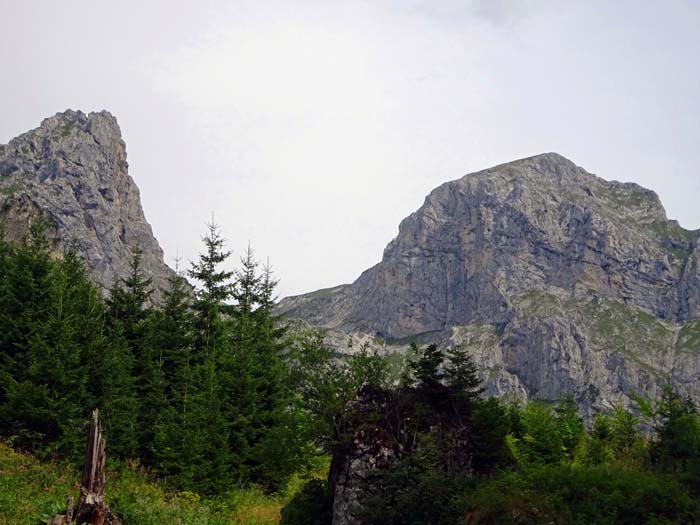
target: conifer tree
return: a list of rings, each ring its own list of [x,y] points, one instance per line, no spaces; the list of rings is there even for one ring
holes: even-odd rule
[[[459,344],[452,347],[448,348],[446,353],[447,361],[445,368],[445,377],[447,385],[451,387],[457,394],[460,398],[471,401],[475,401],[484,390],[480,387],[481,382],[477,375],[478,369],[467,349],[463,345]]]
[[[193,386],[193,367],[192,314],[190,308],[190,297],[187,283],[181,275],[177,274],[169,278],[169,288],[165,293],[162,308],[152,317],[151,332],[149,343],[157,351],[147,375],[147,379],[152,393],[150,399],[144,400],[147,405],[162,405],[156,414],[153,426],[152,442],[145,444],[148,454],[156,468],[179,482],[180,478],[188,479],[187,460],[190,448],[190,438],[197,430],[192,426],[191,401]]]
[[[222,369],[232,373],[230,341],[229,337],[231,308],[228,302],[231,298],[233,287],[232,281],[233,272],[220,269],[220,265],[226,261],[231,254],[224,249],[224,241],[217,225],[212,222],[208,226],[207,234],[202,238],[206,248],[197,261],[192,263],[188,275],[198,283],[194,302],[193,345],[197,363],[195,368],[192,397],[192,411],[191,460],[188,471],[192,486],[202,487],[204,492],[214,492],[222,490],[230,484],[234,474],[231,470],[231,450],[229,440],[231,418],[224,417],[224,404],[229,402],[223,395],[221,381],[224,376]]]
[[[69,250],[61,260],[52,258],[44,224],[40,222],[32,226],[29,236],[17,246],[11,247],[3,242],[0,248],[0,280],[3,293],[0,302],[0,328],[3,334],[0,364],[0,426],[13,434],[17,445],[43,453],[61,452],[73,456],[82,440],[81,430],[85,407],[92,402],[88,386],[90,352],[103,344],[101,300],[96,289],[88,279],[84,266],[75,253]]]
[[[133,250],[130,265],[130,271],[127,277],[115,281],[110,291],[107,316],[110,344],[103,354],[102,379],[102,402],[106,423],[106,433],[111,443],[111,447],[123,456],[134,457],[144,452],[139,445],[145,440],[150,428],[149,419],[151,415],[139,410],[139,401],[144,393],[144,372],[151,358],[150,350],[145,343],[146,322],[151,310],[146,304],[151,295],[151,279],[144,277],[141,269],[142,249],[138,246]]]
[[[656,422],[655,426],[656,436],[652,444],[651,453],[652,460],[663,468],[677,471],[685,469],[688,465],[692,465],[692,474],[698,487],[700,487],[700,414],[692,398],[680,396],[668,383],[664,389],[661,400],[658,402],[655,413]]]
[[[269,263],[259,271],[260,265],[255,259],[253,250],[249,246],[236,273],[234,320],[234,333],[236,364],[243,388],[239,392],[239,413],[245,415],[246,431],[241,440],[245,440],[247,451],[245,455],[245,469],[251,479],[270,489],[280,487],[298,464],[298,449],[294,447],[297,422],[290,410],[292,403],[292,395],[289,389],[288,372],[282,357],[286,347],[284,339],[285,329],[273,311],[275,282]]]
[[[428,383],[443,380],[444,374],[441,370],[441,365],[444,358],[444,353],[436,344],[432,343],[420,351],[414,343],[412,347],[414,354],[418,354],[417,359],[413,359],[409,362],[409,366],[412,370],[415,377],[420,383]]]

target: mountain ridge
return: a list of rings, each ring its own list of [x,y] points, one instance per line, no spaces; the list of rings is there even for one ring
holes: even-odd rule
[[[693,333],[700,315],[700,231],[685,230],[675,221],[669,220],[657,194],[637,184],[603,180],[555,153],[546,153],[506,163],[441,184],[429,193],[421,207],[400,222],[398,234],[386,246],[381,261],[361,274],[353,283],[281,300],[278,311],[328,330],[378,338],[387,343],[382,352],[405,351],[405,342],[415,340],[448,343],[478,341],[473,350],[486,374],[490,394],[548,399],[571,393],[589,414],[617,402],[628,405],[634,393],[656,396],[668,376],[697,399],[700,390],[692,374],[700,370],[700,347],[687,350],[679,342],[680,332]],[[644,345],[661,345],[660,349],[643,350]],[[630,376],[610,380],[610,373]]]

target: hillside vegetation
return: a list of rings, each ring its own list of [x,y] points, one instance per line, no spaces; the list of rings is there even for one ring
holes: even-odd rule
[[[107,502],[116,512],[125,524],[150,525],[272,525],[280,522],[280,511],[298,492],[304,480],[295,476],[279,494],[269,495],[256,488],[232,490],[219,498],[205,498],[193,492],[180,492],[164,487],[150,471],[132,464],[118,464],[109,469],[107,475]],[[69,495],[78,496],[80,471],[70,464],[51,461],[42,462],[29,454],[17,452],[7,445],[0,442],[0,525],[37,525],[45,523],[48,518],[65,511],[65,501]],[[310,476],[321,478],[326,476],[328,465],[323,460]]]
[[[107,501],[125,525],[173,524],[226,524],[343,525],[541,523],[700,523],[700,416],[693,401],[676,393],[669,383],[658,401],[637,398],[634,412],[619,407],[599,414],[587,429],[572,397],[521,406],[502,400],[484,399],[478,371],[468,346],[413,345],[405,359],[385,358],[363,344],[343,357],[325,345],[323,333],[291,329],[273,310],[275,281],[269,268],[260,267],[249,248],[237,268],[228,269],[229,253],[216,226],[211,225],[204,238],[204,252],[187,270],[196,287],[192,293],[182,276],[174,276],[160,303],[151,300],[151,281],[141,272],[139,250],[134,251],[129,277],[114,283],[106,298],[91,281],[81,259],[71,250],[56,258],[44,227],[35,223],[29,236],[16,245],[0,241],[0,525],[38,524],[64,509],[66,497],[78,493],[79,466],[85,449],[85,421],[93,407],[101,407],[109,461]],[[601,327],[620,313],[615,305],[588,303],[591,318],[601,320]],[[635,326],[643,333],[656,333],[657,326],[638,314]]]

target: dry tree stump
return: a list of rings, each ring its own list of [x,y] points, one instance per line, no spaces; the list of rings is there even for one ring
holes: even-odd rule
[[[69,498],[67,511],[65,515],[56,517],[49,520],[48,525],[86,524],[93,525],[121,525],[121,523],[104,502],[105,472],[105,441],[99,419],[99,412],[96,408],[92,413],[84,467],[80,490],[80,497],[76,510],[73,509],[73,497]]]

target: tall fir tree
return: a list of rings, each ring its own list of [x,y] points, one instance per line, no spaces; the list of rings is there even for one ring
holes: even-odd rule
[[[191,462],[189,466],[189,477],[193,486],[202,487],[205,492],[215,492],[223,490],[231,484],[235,474],[231,470],[231,450],[229,440],[231,418],[227,418],[224,412],[227,401],[222,392],[221,380],[224,375],[223,370],[234,372],[227,364],[231,361],[231,346],[229,337],[231,308],[228,302],[231,298],[233,290],[233,272],[219,268],[230,257],[230,252],[225,250],[223,240],[218,226],[212,222],[208,226],[207,234],[203,238],[205,249],[197,261],[192,263],[188,275],[198,283],[194,303],[193,344],[197,362],[194,371],[194,380],[191,400],[192,411]]]
[[[88,384],[92,353],[103,344],[101,299],[95,286],[90,282],[83,264],[74,252],[69,250],[63,257],[52,257],[45,223],[39,221],[31,227],[29,236],[17,246],[0,243],[0,286],[3,292],[0,301],[0,330],[3,334],[0,364],[0,427],[12,434],[16,445],[44,454],[56,452],[75,457],[82,442],[81,427],[88,407],[94,402]]]
[[[149,344],[157,350],[147,376],[151,394],[144,399],[144,410],[148,411],[160,407],[154,414],[152,441],[145,443],[149,459],[157,469],[180,485],[191,483],[190,471],[187,460],[191,446],[191,438],[196,432],[196,428],[192,425],[191,402],[193,387],[193,370],[194,364],[192,326],[193,322],[188,285],[184,278],[178,273],[169,278],[169,289],[165,292],[162,308],[152,318]]]
[[[146,304],[151,295],[151,279],[144,277],[141,269],[142,249],[138,246],[133,250],[130,265],[130,272],[126,278],[119,279],[113,284],[107,301],[108,309],[107,315],[109,334],[111,344],[103,355],[102,382],[103,386],[102,402],[106,423],[106,433],[111,443],[112,448],[125,457],[137,457],[145,451],[139,446],[146,438],[143,433],[148,433],[150,426],[149,421],[143,419],[151,416],[139,410],[139,400],[143,394],[145,370],[151,359],[150,349],[145,343],[146,326],[151,310]]]
[[[481,382],[477,375],[478,369],[474,362],[470,353],[462,344],[458,344],[447,349],[446,354],[447,361],[444,372],[446,382],[461,399],[472,401],[476,401],[484,390],[480,387]]]
[[[236,441],[244,444],[241,469],[252,480],[270,489],[275,489],[285,482],[298,460],[294,447],[285,446],[281,443],[294,443],[289,434],[295,430],[294,420],[289,411],[291,396],[287,379],[288,371],[281,358],[285,348],[284,336],[285,330],[277,316],[273,312],[275,281],[269,264],[261,268],[249,246],[236,273],[236,283],[234,297],[234,347],[235,365],[240,379],[231,395],[237,397],[239,425],[233,428],[241,431]]]
[[[414,344],[411,345],[412,353],[418,357],[409,360],[409,366],[412,371],[414,376],[419,382],[424,384],[439,381],[444,378],[444,372],[440,369],[444,358],[444,353],[436,344],[432,343],[421,350]]]

